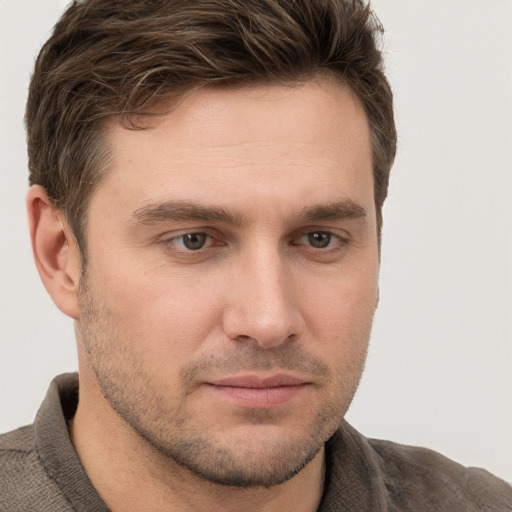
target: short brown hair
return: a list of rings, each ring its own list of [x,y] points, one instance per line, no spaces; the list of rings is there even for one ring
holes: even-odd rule
[[[30,86],[26,114],[30,183],[44,186],[55,207],[64,211],[85,259],[86,250],[84,236],[88,200],[101,179],[107,149],[103,143],[102,130],[108,117],[120,116],[127,128],[138,128],[126,121],[143,112],[162,99],[180,95],[196,87],[219,83],[277,82],[291,85],[307,81],[322,73],[334,76],[351,88],[364,106],[369,122],[372,143],[375,199],[379,237],[382,221],[382,206],[387,194],[389,175],[396,151],[396,133],[393,116],[392,93],[383,71],[382,54],[377,46],[383,29],[364,0],[75,0],[67,9],[39,54]]]

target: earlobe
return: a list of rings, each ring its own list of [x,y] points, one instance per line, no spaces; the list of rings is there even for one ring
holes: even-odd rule
[[[38,272],[46,289],[57,306],[63,313],[75,319],[79,318],[78,295],[78,289],[80,274],[80,257],[78,247],[62,212],[55,207],[42,187],[35,185],[30,188],[27,197],[27,208],[33,254]]]

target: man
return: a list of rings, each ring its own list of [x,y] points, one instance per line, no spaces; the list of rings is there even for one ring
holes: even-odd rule
[[[39,56],[30,90],[27,112],[31,188],[28,195],[30,228],[37,270],[56,305],[75,321],[80,374],[56,378],[34,424],[1,437],[2,477],[0,504],[7,510],[139,510],[144,511],[313,510],[511,510],[512,492],[508,485],[481,470],[467,470],[433,452],[365,439],[343,421],[363,368],[378,292],[377,281],[382,210],[396,144],[391,95],[375,40],[381,28],[362,1],[188,1],[179,2],[92,0],[71,4]]]

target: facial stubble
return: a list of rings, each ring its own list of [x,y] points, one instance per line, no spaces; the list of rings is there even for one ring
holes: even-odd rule
[[[131,343],[112,309],[95,297],[84,273],[81,282],[79,297],[81,315],[78,329],[79,339],[87,358],[87,363],[94,373],[101,393],[112,409],[148,448],[148,453],[155,453],[200,479],[222,486],[249,488],[254,487],[272,487],[288,481],[301,471],[317,454],[340,424],[351,402],[364,367],[366,349],[350,366],[351,378],[334,380],[330,369],[322,360],[309,354],[297,340],[292,339],[275,348],[262,348],[253,341],[235,344],[235,348],[222,354],[212,354],[189,363],[180,373],[180,391],[174,401],[163,395],[150,370],[143,362],[142,341]],[[270,435],[249,436],[238,439],[218,433],[216,424],[196,413],[190,405],[206,375],[231,375],[239,371],[254,372],[272,369],[288,370],[315,377],[322,387],[321,402],[308,424],[301,425],[298,434],[280,426],[283,412],[270,409],[239,411],[235,420]],[[307,415],[295,412],[297,422],[302,422]]]

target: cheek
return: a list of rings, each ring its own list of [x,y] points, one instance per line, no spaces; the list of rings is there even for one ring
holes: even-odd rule
[[[355,274],[349,273],[332,278],[329,282],[319,283],[310,282],[309,293],[304,293],[303,312],[306,322],[311,342],[317,345],[317,349],[323,352],[325,357],[332,362],[359,360],[366,352],[378,296],[377,270]]]
[[[142,357],[151,359],[155,362],[162,361],[165,365],[171,358],[174,360],[189,357],[198,350],[216,327],[220,316],[218,295],[220,289],[215,286],[205,286],[201,281],[190,276],[181,276],[161,268],[159,272],[136,271],[133,267],[128,271],[122,272],[120,268],[113,269],[99,282],[105,282],[103,297],[112,314],[112,318],[126,343],[132,344],[135,349],[143,353]]]
[[[313,322],[315,317],[323,325],[333,327],[337,325],[352,325],[355,329],[359,325],[363,326],[372,318],[377,304],[378,292],[378,265],[367,265],[361,269],[356,269],[349,267],[329,276],[322,276],[319,280],[317,276],[308,277],[299,291],[303,298],[302,303],[304,311],[311,316]]]

